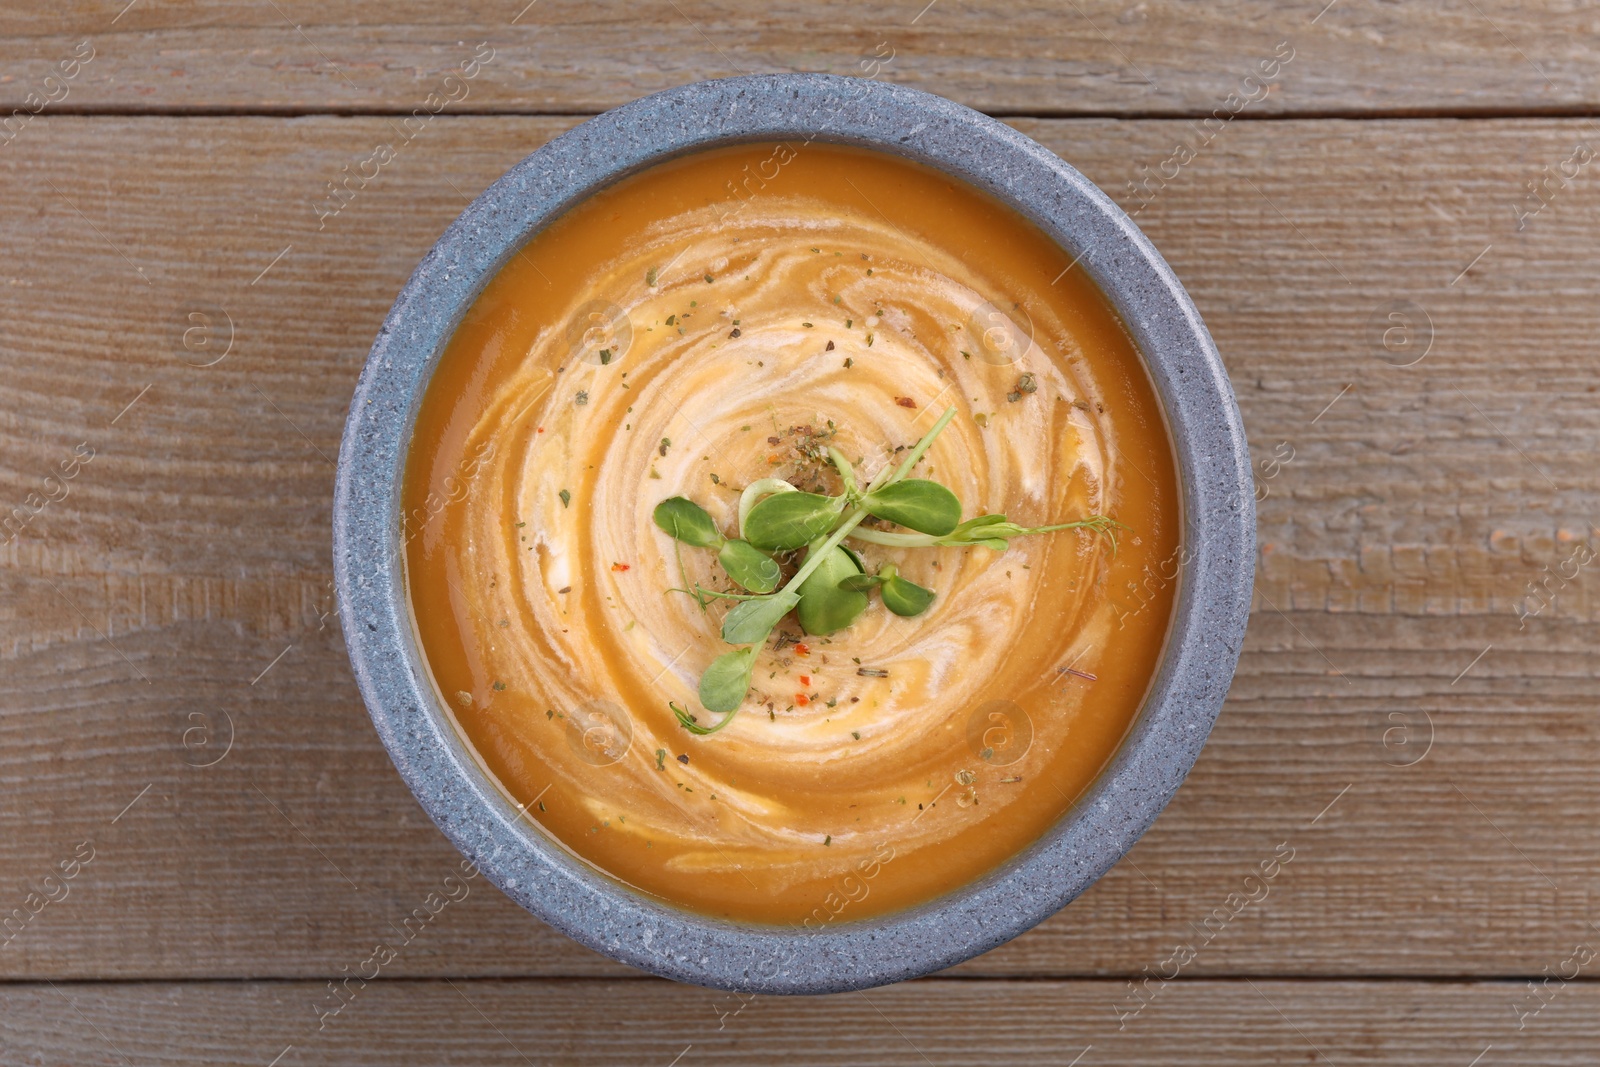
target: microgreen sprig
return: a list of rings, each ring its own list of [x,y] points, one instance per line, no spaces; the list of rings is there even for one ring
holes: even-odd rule
[[[741,587],[758,594],[769,593],[776,589],[781,576],[781,570],[775,560],[745,540],[723,538],[710,515],[703,508],[684,497],[673,497],[662,501],[655,509],[653,517],[656,524],[679,541],[696,547],[717,549],[719,562],[731,579]]]
[[[1000,551],[1008,547],[1010,538],[1073,529],[1080,529],[1104,535],[1116,547],[1115,530],[1127,528],[1106,516],[1093,516],[1084,520],[1038,527],[1026,527],[1007,521],[1003,515],[982,515],[962,523],[945,536],[936,536],[925,533],[900,533],[870,529],[854,531],[852,538],[888,547],[918,547],[978,545]]]
[[[960,501],[950,489],[932,480],[907,477],[957,412],[952,405],[894,468],[886,464],[863,488],[849,459],[835,447],[826,450],[844,489],[838,496],[802,491],[780,478],[761,478],[742,491],[738,507],[739,538],[724,537],[709,512],[683,496],[671,497],[655,506],[654,523],[680,543],[714,550],[726,575],[747,593],[718,592],[695,585],[691,593],[705,610],[709,597],[736,601],[723,619],[720,637],[735,648],[714,659],[701,676],[697,696],[707,711],[724,716],[712,726],[703,726],[685,708],[669,704],[680,725],[695,735],[708,735],[728,725],[748,694],[758,653],[781,620],[793,611],[806,634],[829,634],[850,626],[868,607],[874,589],[891,613],[912,618],[932,606],[936,593],[901,576],[896,565],[887,561],[872,575],[846,539],[899,548],[978,545],[1002,552],[1014,537],[1078,528],[1106,536],[1116,545],[1113,531],[1123,527],[1105,515],[1043,527],[1024,527],[998,515],[981,515],[962,522]],[[773,553],[789,553],[806,550],[801,564],[781,587],[782,568]],[[869,516],[894,523],[912,532],[896,532],[860,527]]]

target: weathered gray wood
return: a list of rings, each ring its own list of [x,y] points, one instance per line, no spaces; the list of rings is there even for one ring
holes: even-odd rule
[[[1521,983],[1183,981],[1161,988],[1120,1031],[1116,1008],[1130,1000],[1125,983],[1109,981],[1034,982],[925,980],[867,993],[814,998],[745,998],[656,981],[379,981],[355,991],[337,1016],[319,1016],[334,1000],[322,983],[24,985],[0,988],[0,1032],[8,1062],[98,1064],[437,1064],[668,1065],[786,1063],[924,1067],[928,1064],[1205,1065],[1375,1064],[1440,1067],[1499,1064],[1550,1067],[1593,1063],[1600,993],[1593,982],[1551,983],[1540,998]]]
[[[305,2],[75,3],[0,12],[0,105],[31,108],[30,91],[53,107],[150,110],[374,110],[410,112],[483,40],[496,55],[459,106],[499,112],[594,112],[682,82],[756,72],[807,71],[875,75],[947,95],[983,110],[1033,115],[1174,114],[1201,116],[1263,90],[1244,81],[1286,41],[1294,56],[1250,114],[1552,111],[1600,106],[1594,11],[1561,3],[1462,2],[1413,4],[1342,0],[1285,4],[1254,0],[1202,4],[1037,0],[997,8],[944,0],[900,4],[648,2],[613,11],[593,4],[474,0],[442,6],[420,0],[317,6]],[[94,58],[64,87],[42,81],[86,39]]]

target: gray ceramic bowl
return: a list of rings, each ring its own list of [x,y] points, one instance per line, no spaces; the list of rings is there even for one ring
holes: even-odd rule
[[[474,201],[430,250],[399,295],[371,351],[354,397],[341,446],[334,513],[334,559],[342,626],[356,677],[376,727],[405,782],[440,828],[505,894],[554,927],[606,956],[668,977],[707,986],[771,993],[815,993],[864,988],[918,976],[963,961],[1018,936],[1071,901],[1125,853],[1169,801],[1199,754],[1232,680],[1251,598],[1254,554],[1254,496],[1245,436],[1224,368],[1193,304],[1159,253],[1112,200],[1050,151],[997,121],[940,97],[879,82],[822,75],[767,75],[697,83],[659,93],[594,118],[533,152]],[[593,871],[531,825],[481,769],[441,706],[416,640],[402,578],[399,507],[402,467],[417,407],[438,357],[469,304],[517,248],[576,201],[642,167],[698,149],[743,141],[813,139],[874,147],[942,169],[1012,204],[1056,239],[1098,283],[1126,324],[1150,371],[1176,445],[1184,513],[1183,568],[1165,659],[1144,706],[1116,756],[1086,795],[1036,844],[977,882],[920,907],[875,919],[830,924],[818,933],[716,920],[665,906]]]

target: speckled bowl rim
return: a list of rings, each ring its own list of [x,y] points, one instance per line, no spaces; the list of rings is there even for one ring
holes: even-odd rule
[[[438,826],[506,895],[552,926],[607,957],[674,979],[717,988],[770,993],[821,993],[866,988],[922,975],[978,955],[1026,931],[1070,902],[1128,850],[1172,797],[1202,749],[1235,670],[1250,603],[1254,560],[1254,495],[1245,435],[1224,367],[1195,308],[1168,265],[1128,216],[1088,180],[1044,147],[996,120],[936,95],[865,79],[783,73],[700,82],[657,93],[593,118],[534,151],[476,199],[446,231],[408,280],[377,336],[356,390],[341,444],[333,517],[334,559],[341,622],[355,676],[375,726],[403,779]],[[482,287],[530,236],[586,195],[648,165],[695,150],[745,141],[813,139],[875,148],[929,164],[991,193],[1040,224],[1090,274],[1120,314],[1152,376],[1175,443],[1184,511],[1184,565],[1164,659],[1141,713],[1110,764],[1072,810],[1034,845],[976,882],[911,910],[857,922],[842,918],[816,932],[722,921],[661,904],[597,872],[525,820],[466,745],[440,701],[416,639],[402,576],[399,503],[404,458],[417,407],[441,351]]]

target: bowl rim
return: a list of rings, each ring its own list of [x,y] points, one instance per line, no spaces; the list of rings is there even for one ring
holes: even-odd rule
[[[333,511],[333,554],[341,626],[356,680],[379,736],[408,787],[441,830],[506,895],[553,927],[597,952],[665,977],[716,988],[763,993],[822,993],[861,989],[922,975],[961,962],[1018,936],[1069,903],[1127,852],[1169,801],[1198,757],[1232,680],[1251,603],[1255,552],[1254,486],[1244,429],[1222,361],[1192,302],[1156,248],[1110,198],[1051,151],[997,120],[937,95],[869,79],[816,74],[771,74],[695,82],[648,96],[585,121],[532,152],[472,202],[418,264],[380,328],[355,390],[341,442]],[[527,820],[483,768],[442,705],[415,637],[404,582],[400,498],[403,466],[418,405],[444,346],[482,288],[529,237],[584,197],[655,162],[741,141],[840,142],[888,152],[935,167],[990,193],[1041,226],[1091,276],[1122,319],[1155,386],[1173,442],[1183,510],[1176,602],[1160,667],[1133,725],[1096,781],[1040,840],[973,883],[907,910],[805,930],[733,922],[693,913],[647,897],[589,866]]]

